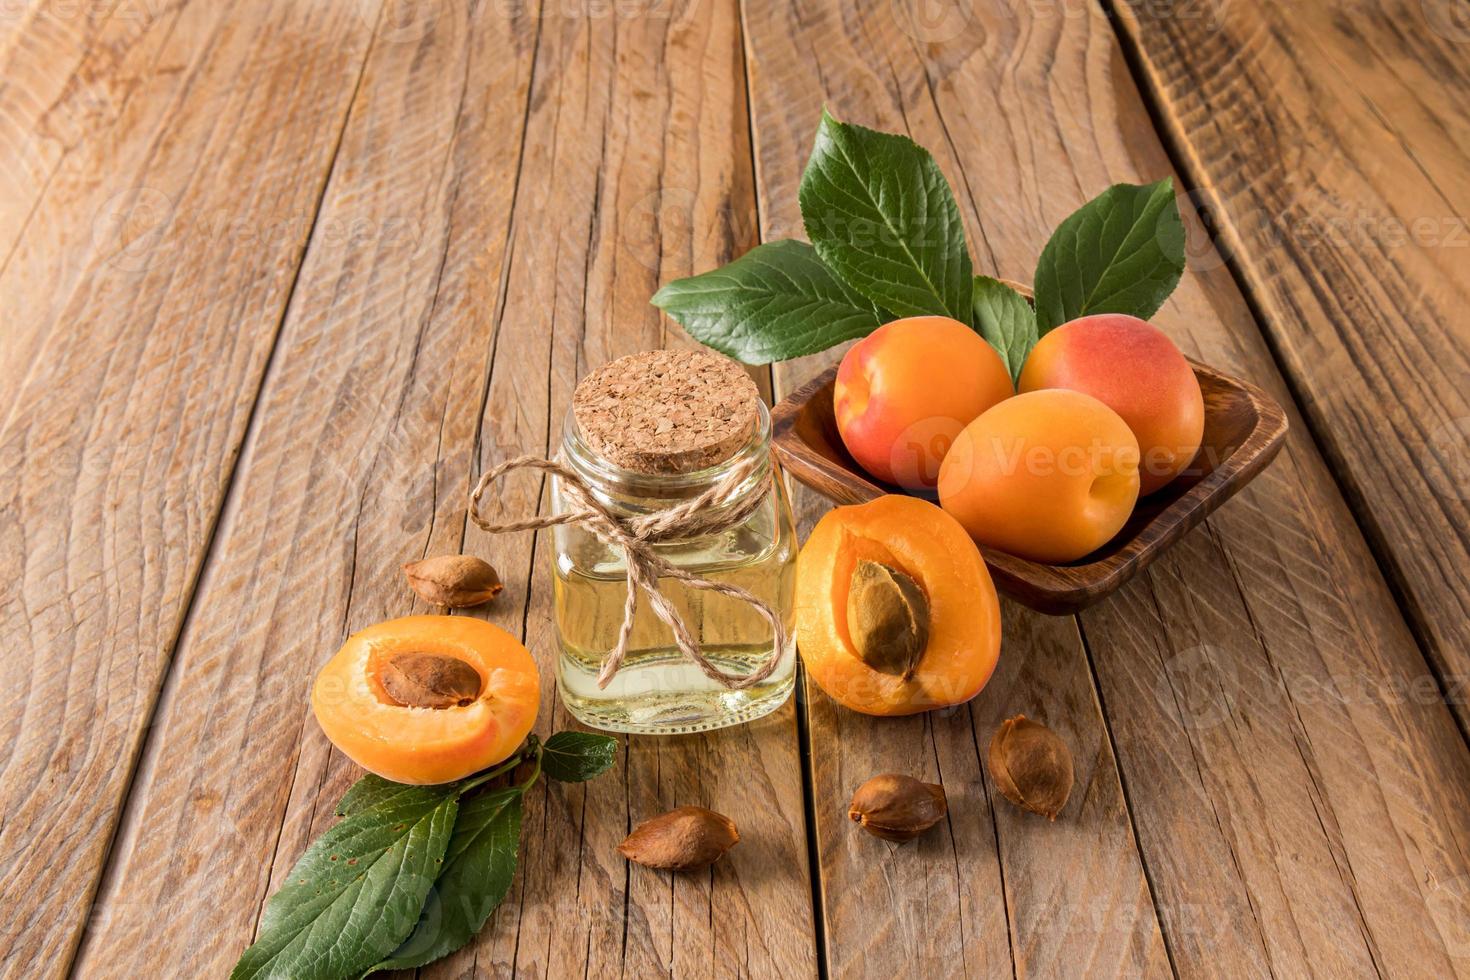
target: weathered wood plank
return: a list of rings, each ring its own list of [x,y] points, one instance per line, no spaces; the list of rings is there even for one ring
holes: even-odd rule
[[[1156,4],[1119,4],[1119,24],[1130,40],[1190,180],[1256,303],[1315,434],[1389,573],[1404,596],[1404,607],[1424,641],[1464,725],[1470,726],[1470,317],[1470,37],[1462,5],[1436,0],[1343,3],[1201,4],[1196,16],[1174,16]]]
[[[1352,518],[1293,408],[1292,442],[1265,477],[1179,546],[1164,565],[1081,619],[1173,965],[1181,973],[1449,974],[1470,969],[1456,900],[1470,881],[1467,750]],[[1169,167],[1106,18],[1090,7],[973,5],[930,19],[921,5],[858,2],[834,12],[799,4],[786,20],[764,3],[746,9],[765,235],[799,234],[794,188],[822,100],[855,122],[908,131],[933,151],[956,187],[979,268],[1027,280],[1046,235],[1073,208],[1111,182],[1159,178]],[[1196,357],[1264,384],[1284,403],[1290,400],[1257,327],[1223,264],[1199,260],[1157,322]],[[819,821],[842,802],[823,769],[844,755],[874,752],[843,720],[843,741],[825,748],[821,697],[812,704],[815,786],[830,959],[835,971],[874,955],[866,937],[894,935],[891,902],[861,907],[861,889],[843,886],[863,872]],[[997,825],[1008,896],[1016,848],[1032,848],[1030,869],[1073,870],[1075,858],[1045,847],[1031,824]],[[932,920],[903,932],[907,957],[934,941],[924,930],[949,926]],[[1010,691],[992,687],[974,704],[974,713],[1009,711]],[[1079,717],[1048,684],[1048,719]],[[800,73],[769,55],[784,44],[805,56]],[[1084,919],[1099,908],[1060,894],[1053,899]],[[1014,623],[1003,656],[1035,658],[1016,644]],[[884,740],[906,737],[902,723],[876,729]],[[777,374],[803,381],[811,369],[798,365]],[[969,873],[992,879],[993,856]],[[974,929],[983,943],[989,921],[977,914]]]
[[[216,520],[297,269],[369,35],[356,3],[255,6],[246,14],[213,4],[177,4],[122,29],[109,18],[35,19],[29,7],[5,40],[4,142],[9,149],[0,251],[4,322],[0,343],[0,557],[5,581],[0,612],[13,677],[0,710],[4,765],[0,786],[0,886],[7,976],[64,972],[85,921],[143,736]],[[85,93],[114,93],[96,107]],[[276,233],[247,239],[236,228]]]
[[[1169,976],[1169,963],[1133,835],[1101,709],[1074,620],[1037,615],[1006,602],[1005,637],[998,672],[979,699],[960,709],[904,719],[873,719],[841,709],[812,685],[808,689],[813,788],[829,967],[836,976],[899,975],[914,971],[939,975]],[[987,239],[994,209],[964,192],[974,159],[994,148],[959,150],[945,133],[953,125],[970,125],[953,92],[935,102],[924,74],[925,56],[949,63],[967,52],[981,58],[978,30],[960,38],[959,47],[918,50],[899,30],[900,5],[746,3],[745,13],[764,238],[803,237],[797,203],[798,182],[824,101],[841,118],[911,135],[934,150],[956,187],[979,268],[997,267]],[[1077,783],[1065,817],[1053,825],[1017,810],[1000,797],[981,770],[988,739],[1003,719],[1018,712],[1045,722],[1065,737],[1075,754]],[[950,802],[950,820],[914,843],[894,847],[865,835],[846,818],[849,796],[867,777],[894,770],[944,783]],[[776,381],[781,394],[802,383],[832,355],[777,366]],[[828,507],[824,500],[805,490],[798,495],[805,529]],[[966,81],[972,96],[984,91],[973,78]]]
[[[332,823],[330,804],[358,772],[328,746],[302,702],[315,670],[350,630],[414,609],[397,567],[405,558],[460,549],[471,473],[513,454],[554,450],[576,376],[611,356],[659,344],[664,329],[647,300],[660,276],[727,259],[754,233],[752,183],[735,6],[701,3],[628,18],[489,4],[423,7],[376,38],[317,227],[366,228],[361,237],[313,238],[225,527],[196,604],[94,928],[82,952],[81,973],[139,970],[163,958],[194,976],[222,974],[251,937],[261,904],[314,834]],[[580,974],[811,975],[815,967],[794,709],[750,728],[702,737],[631,740],[615,773],[584,787],[543,786],[528,801],[521,870],[509,899],[477,941],[424,975]],[[737,816],[745,840],[711,875],[673,877],[627,866],[614,849],[630,823],[680,802],[700,802]],[[476,530],[466,546],[499,567],[508,585],[487,616],[525,638],[543,667],[542,735],[571,723],[556,705],[549,567],[530,534],[490,539]],[[542,487],[513,479],[496,503],[517,514],[535,510]],[[210,925],[144,941],[161,905],[182,920]]]
[[[537,28],[534,17],[496,18],[472,26],[463,8],[452,17],[426,6],[423,21],[396,22],[375,38],[237,479],[149,741],[93,923],[76,962],[80,974],[146,973],[150,962],[169,962],[182,975],[223,976],[251,939],[261,904],[313,835],[332,822],[331,805],[357,774],[325,741],[305,704],[311,678],[347,633],[381,619],[416,610],[397,570],[401,561],[459,549],[465,495],[491,353]],[[518,631],[524,570],[509,567],[496,621]],[[159,910],[177,922],[200,924],[154,936]]]
[[[690,341],[667,329],[648,300],[660,283],[728,260],[755,243],[754,196],[736,3],[683,0],[603,17],[586,12],[544,20],[527,134],[527,161],[516,203],[514,253],[481,441],[481,468],[523,451],[555,452],[576,379],[608,359],[641,349]],[[816,972],[794,705],[753,725],[703,735],[629,738],[622,772],[573,791],[553,790],[527,816],[545,835],[528,841],[515,907],[499,914],[494,929],[431,975],[456,976],[471,965],[490,975],[570,976],[804,976]],[[706,875],[671,875],[626,864],[613,848],[631,825],[684,802],[701,804],[736,818],[743,842]],[[574,724],[555,699],[552,677],[555,644],[550,555],[543,541],[532,559],[530,534],[496,542],[472,528],[469,547],[503,550],[532,563],[525,632],[545,671],[546,731]],[[513,514],[534,506],[521,489],[502,503]],[[527,432],[526,418],[546,425]]]
[[[122,4],[78,4],[18,0],[0,11],[0,145],[6,150],[0,178],[0,257],[8,254],[62,160],[81,146],[95,131],[114,122],[133,91],[146,85],[171,28],[179,19],[184,5],[140,3],[125,12]]]

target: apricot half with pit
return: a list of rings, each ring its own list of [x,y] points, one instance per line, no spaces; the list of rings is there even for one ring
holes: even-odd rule
[[[997,593],[977,547],[961,524],[936,506],[918,498],[890,494],[864,504],[834,508],[819,521],[798,555],[796,614],[798,648],[808,675],[830,696],[848,708],[875,716],[911,714],[968,701],[984,687],[994,670],[1002,641]]]
[[[318,674],[311,696],[312,709],[324,732],[336,747],[364,769],[395,782],[422,785],[450,782],[492,766],[510,756],[524,741],[535,721],[540,699],[540,674],[530,654],[513,636],[496,626],[470,617],[423,615],[388,620],[353,634]]]

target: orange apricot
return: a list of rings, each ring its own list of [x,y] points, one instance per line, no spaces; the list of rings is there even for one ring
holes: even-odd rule
[[[909,714],[969,701],[985,686],[995,668],[1001,644],[1000,610],[996,591],[978,549],[960,524],[933,504],[914,497],[889,494],[864,504],[834,508],[819,521],[798,555],[796,617],[798,646],[807,674],[832,698],[850,709],[873,715]],[[921,618],[924,622],[917,657],[894,663],[863,649],[862,631],[881,642],[908,635]],[[882,580],[909,584],[866,585],[862,612],[852,609],[851,594],[874,564],[886,570]],[[853,622],[854,611],[880,624]],[[880,628],[884,620],[899,627],[891,634]]]
[[[960,435],[943,463],[938,483],[941,505],[980,543],[1032,560],[1059,563],[1082,558],[1114,537],[1130,516],[1138,495],[1138,444],[1130,429],[1118,414],[1091,396],[1065,389],[1045,389],[1015,396],[978,417]]]
[[[512,635],[493,625],[471,617],[422,615],[387,620],[353,634],[318,674],[311,696],[312,709],[323,731],[336,747],[364,769],[395,782],[422,785],[451,782],[505,760],[522,744],[534,724],[540,700],[539,672],[530,654]]]
[[[1202,442],[1205,404],[1193,369],[1165,333],[1141,319],[1121,314],[1096,314],[1061,324],[1041,338],[1024,364],[1019,383],[1021,393],[1048,388],[1067,388],[1094,396],[1119,414],[1134,433],[1140,447],[1140,495],[1147,495],[1166,485],[1194,459]]]
[[[963,427],[993,404],[1015,393],[1009,373],[998,353],[976,331],[956,320],[939,316],[903,318],[884,325],[850,348],[841,361],[834,389],[834,411],[840,435],[849,452],[864,470],[884,481],[910,489],[933,489],[943,455]]]

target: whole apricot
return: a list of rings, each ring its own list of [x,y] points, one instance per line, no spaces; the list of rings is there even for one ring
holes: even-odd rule
[[[529,652],[509,632],[471,617],[422,615],[388,620],[353,634],[318,674],[311,696],[312,709],[325,734],[338,749],[364,769],[396,782],[420,785],[451,782],[507,759],[523,742],[535,721],[540,699],[539,671]]]
[[[964,426],[991,406],[1015,393],[1009,372],[996,350],[971,328],[945,316],[903,318],[884,325],[850,348],[840,364],[834,391],[834,412],[844,445],[862,468],[881,480],[912,490],[933,490],[943,456]]]
[[[1138,495],[1138,443],[1119,414],[1091,396],[1065,389],[1047,389],[1018,395],[990,409],[965,428],[946,457],[937,483],[942,506],[981,544],[1033,560],[1056,563],[1075,561],[1100,547],[1116,535],[1130,516]]]
[[[1025,362],[1018,384],[1021,393],[1050,388],[1074,389],[1097,398],[1120,415],[1136,437],[1140,451],[1140,495],[1147,495],[1166,485],[1194,459],[1200,447],[1204,428],[1204,404],[1198,381],[1188,362],[1165,333],[1143,320],[1123,314],[1099,314],[1080,318],[1060,325],[1043,336]]]
[[[914,497],[890,494],[864,504],[834,508],[819,521],[800,552],[797,565],[796,627],[799,652],[808,674],[829,696],[850,709],[874,715],[910,714],[968,701],[984,687],[995,668],[1001,644],[1000,610],[996,592],[979,550],[961,525],[935,505]],[[887,642],[900,647],[896,653],[879,649]]]

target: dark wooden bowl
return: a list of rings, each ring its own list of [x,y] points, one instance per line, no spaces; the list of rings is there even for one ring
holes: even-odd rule
[[[1167,486],[1140,500],[1126,525],[1109,544],[1073,564],[1055,565],[1031,561],[989,548],[980,548],[999,590],[1031,608],[1050,614],[1068,614],[1088,606],[1120,587],[1259,473],[1280,450],[1288,425],[1281,407],[1260,388],[1190,360],[1204,396],[1206,419],[1201,451],[1190,467]],[[802,482],[840,504],[862,503],[888,493],[906,493],[900,488],[878,482],[861,470],[845,449],[836,426],[833,406],[834,366],[783,400],[773,408],[774,448],[784,468]]]

